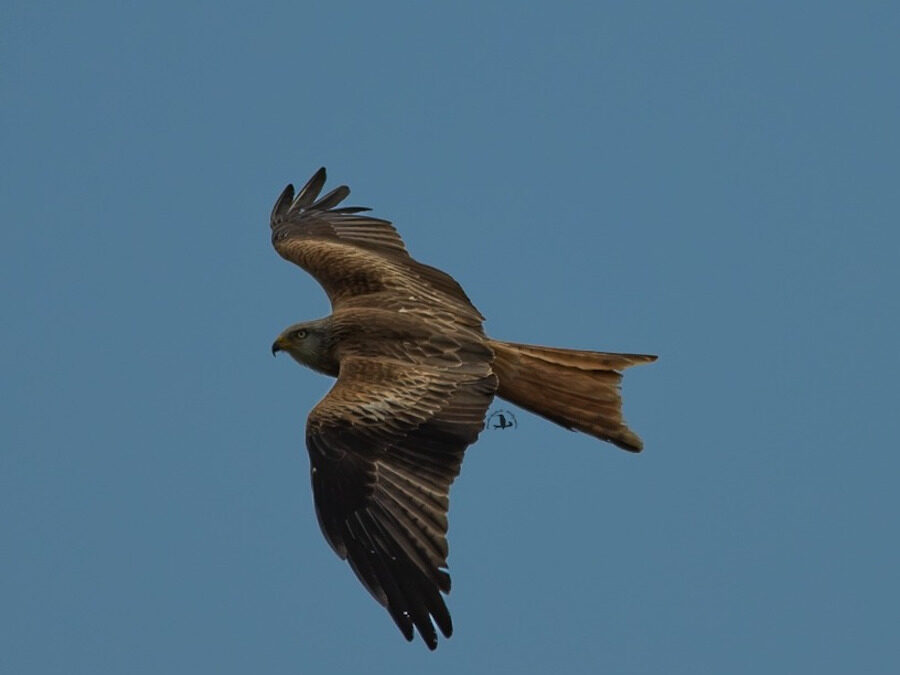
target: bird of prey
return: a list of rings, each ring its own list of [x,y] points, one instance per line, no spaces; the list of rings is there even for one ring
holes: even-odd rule
[[[495,395],[569,429],[581,431],[635,453],[642,449],[641,439],[627,427],[621,412],[620,382],[624,368],[654,361],[656,356],[562,349],[493,340],[484,334],[481,315],[452,276],[412,258],[391,222],[363,214],[370,209],[338,206],[351,192],[343,184],[319,198],[327,173],[321,167],[296,195],[291,184],[283,190],[271,213],[272,244],[279,255],[305,269],[322,285],[332,304],[331,316],[290,326],[275,339],[271,352],[285,351],[301,364],[337,379],[333,387],[309,414],[306,431],[316,515],[324,536],[337,555],[346,560],[367,590],[385,607],[408,641],[416,630],[430,649],[437,648],[437,628],[449,638],[453,625],[442,595],[449,592],[447,521],[449,487],[460,471],[465,449],[476,440],[483,427],[485,412]]]

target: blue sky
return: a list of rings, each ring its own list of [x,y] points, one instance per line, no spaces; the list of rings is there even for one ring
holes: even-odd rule
[[[0,445],[0,671],[12,673],[322,673],[326,672],[693,673],[896,672],[900,553],[896,528],[898,457],[898,155],[900,12],[894,3],[268,3],[53,3],[6,1],[0,19],[2,293]],[[454,635],[431,654],[419,641],[409,645],[320,536],[313,512],[303,431],[307,413],[331,383],[268,352],[273,337],[290,323],[327,314],[327,299],[313,280],[275,255],[268,242],[268,212],[286,182],[302,183],[320,165],[354,189],[350,200],[394,221],[415,257],[454,274],[486,317],[489,335],[518,341],[661,355],[625,377],[626,416],[647,446],[637,457],[518,411],[518,429],[486,432],[469,452],[452,494],[450,536]]]

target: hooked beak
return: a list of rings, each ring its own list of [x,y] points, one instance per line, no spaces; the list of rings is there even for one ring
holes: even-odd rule
[[[283,351],[281,344],[281,337],[279,336],[272,345],[271,349],[273,357],[276,356],[279,351]]]

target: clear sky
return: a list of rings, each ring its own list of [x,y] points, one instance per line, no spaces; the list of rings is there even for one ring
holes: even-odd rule
[[[898,471],[900,121],[900,10],[896,3],[696,2],[455,2],[5,2],[0,13],[2,395],[0,443],[0,671],[11,674],[188,673],[888,673],[898,672]],[[483,432],[453,489],[450,515],[453,635],[431,654],[419,640],[410,645],[323,540],[314,518],[303,437],[306,415],[331,382],[269,352],[271,341],[287,324],[327,314],[329,305],[317,284],[270,249],[268,213],[286,182],[302,183],[321,165],[354,189],[350,201],[394,221],[415,257],[454,274],[486,317],[489,335],[518,341],[661,355],[658,363],[629,371],[624,385],[627,418],[647,446],[638,457],[516,410],[518,429]]]

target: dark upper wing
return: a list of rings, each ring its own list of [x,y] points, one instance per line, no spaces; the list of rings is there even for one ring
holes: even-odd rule
[[[458,314],[467,325],[479,324],[483,319],[458,283],[444,272],[416,261],[409,256],[399,235],[389,221],[362,215],[367,209],[359,207],[337,207],[350,193],[348,186],[339,186],[319,199],[326,177],[325,168],[320,168],[295,197],[293,186],[288,185],[275,204],[270,219],[273,246],[282,257],[302,267],[315,277],[324,288],[335,308],[352,300],[356,306],[363,306],[369,299],[381,306],[388,295],[422,301],[430,305],[442,304]]]
[[[340,375],[330,393],[310,412],[306,435],[317,516],[326,539],[341,558],[347,559],[360,581],[387,610],[408,640],[412,640],[414,626],[431,649],[437,646],[437,636],[432,620],[448,638],[452,631],[451,618],[441,595],[450,591],[450,578],[447,569],[447,516],[449,487],[458,474],[465,448],[476,440],[498,382],[489,369],[490,350],[482,346],[483,359],[461,363],[454,369],[437,359],[428,364],[354,356],[342,359]]]

